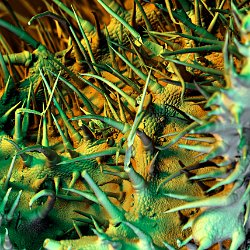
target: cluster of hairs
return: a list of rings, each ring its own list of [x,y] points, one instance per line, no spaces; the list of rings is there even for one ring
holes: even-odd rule
[[[41,43],[21,28],[0,18],[0,26],[18,36],[33,49],[15,53],[0,54],[0,63],[3,74],[0,103],[0,159],[2,172],[0,178],[2,200],[0,204],[0,248],[7,249],[42,247],[48,250],[75,249],[132,249],[145,250],[186,248],[204,250],[219,242],[231,250],[248,249],[247,235],[250,228],[249,216],[250,208],[250,104],[248,94],[250,85],[249,34],[250,15],[240,8],[246,3],[236,5],[231,1],[231,11],[221,10],[226,1],[218,1],[214,14],[203,1],[146,1],[134,0],[133,10],[127,11],[114,0],[96,0],[111,16],[110,24],[101,29],[98,17],[94,13],[95,26],[82,18],[74,7],[69,8],[59,0],[52,1],[59,8],[54,9],[45,1],[48,11],[33,16],[27,24],[32,25],[37,22],[42,27],[37,34],[44,39]],[[224,56],[224,71],[203,66],[198,54],[222,52]],[[57,20],[56,28],[62,39],[57,44],[42,26],[44,19]],[[226,34],[221,42],[211,31],[217,27],[219,15],[221,23],[229,25],[231,32]],[[198,18],[203,11],[212,15],[211,24],[205,29],[206,21]],[[16,21],[16,16],[8,3],[3,2]],[[183,164],[190,152],[192,166]],[[23,74],[22,69],[12,65],[21,65],[27,68],[28,75]],[[7,41],[1,40],[6,52],[10,51]],[[171,127],[181,127],[180,132],[170,133]],[[196,152],[200,152],[198,160],[192,159]],[[66,17],[71,17],[72,23],[68,21]],[[191,143],[183,144],[184,139]],[[205,115],[199,118],[199,112]],[[185,178],[179,178],[185,172]],[[48,28],[55,29],[54,24]],[[214,85],[219,82],[220,87]]]
[[[201,208],[200,214],[193,217],[188,222],[183,228],[192,227],[192,235],[183,241],[178,241],[178,246],[191,245],[190,240],[194,240],[195,243],[199,245],[199,249],[207,249],[216,243],[221,243],[227,239],[231,239],[230,250],[244,249],[248,249],[247,241],[249,233],[250,189],[249,175],[250,171],[250,122],[249,118],[250,110],[250,103],[248,99],[248,94],[250,85],[249,78],[249,26],[250,17],[249,13],[243,14],[232,2],[231,6],[235,24],[239,32],[239,38],[233,37],[233,41],[236,46],[243,57],[241,66],[235,67],[233,57],[228,51],[230,36],[228,31],[225,37],[225,43],[223,51],[224,57],[224,72],[226,86],[215,92],[208,100],[205,107],[210,109],[203,119],[198,118],[190,127],[189,133],[198,136],[203,143],[196,145],[179,144],[179,147],[198,152],[207,154],[196,168],[216,166],[205,173],[192,176],[189,180],[216,180],[216,183],[206,191],[207,197],[203,199],[176,194],[166,194],[170,197],[190,201],[186,204],[169,210],[166,212],[175,212],[184,209],[197,208]],[[194,169],[194,166],[185,168]],[[237,41],[240,37],[241,42]],[[213,138],[209,137],[211,134]]]

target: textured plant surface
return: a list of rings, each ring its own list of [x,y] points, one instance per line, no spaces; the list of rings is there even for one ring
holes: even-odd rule
[[[73,249],[170,249],[249,249],[250,174],[250,102],[249,98],[250,76],[249,63],[250,38],[250,19],[248,1],[177,1],[113,1],[109,0],[85,1],[71,1],[47,0],[38,9],[28,1],[22,1],[22,12],[14,2],[5,0],[0,3],[0,62],[1,68],[0,97],[0,249]]]

